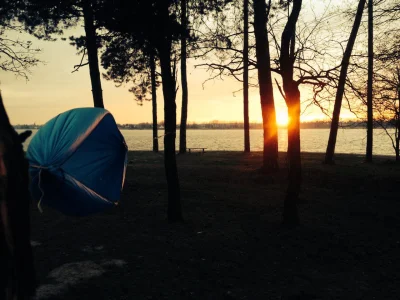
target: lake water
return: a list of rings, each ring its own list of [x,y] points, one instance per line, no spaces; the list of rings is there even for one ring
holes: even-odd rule
[[[187,131],[187,147],[205,147],[209,151],[243,151],[243,130],[203,130],[198,129]],[[336,153],[342,153],[365,154],[366,140],[366,130],[362,129],[339,129],[336,148]],[[305,152],[325,152],[329,135],[329,129],[301,129],[301,150]],[[129,150],[152,150],[152,130],[121,130],[128,146]],[[374,129],[374,144],[373,153],[379,155],[387,155],[394,156],[394,152],[390,139],[382,129]],[[255,129],[250,131],[251,151],[262,151],[263,135],[261,129]],[[287,129],[279,129],[279,151],[287,151]],[[160,149],[163,149],[163,138],[161,137],[159,141]],[[159,129],[159,136],[163,135],[164,131]],[[25,147],[26,149],[31,138],[26,143]],[[179,138],[177,138],[177,150],[178,148],[178,142]],[[176,135],[179,137],[179,130]],[[38,132],[33,129],[33,133]]]

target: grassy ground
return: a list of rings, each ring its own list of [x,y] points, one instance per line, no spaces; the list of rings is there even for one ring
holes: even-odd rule
[[[335,167],[321,164],[323,154],[303,154],[304,180],[300,213],[302,225],[295,229],[281,227],[281,215],[286,184],[286,167],[285,154],[281,154],[281,171],[270,179],[256,171],[261,165],[261,153],[215,152],[177,156],[185,220],[185,224],[167,224],[166,219],[166,185],[163,166],[162,155],[148,152],[131,152],[123,198],[119,206],[104,213],[84,218],[66,217],[45,207],[41,215],[34,206],[32,216],[32,234],[37,270],[40,281],[39,298],[58,299],[375,299],[400,299],[400,234],[400,165],[381,157],[373,165],[365,164],[362,157],[338,154]]]

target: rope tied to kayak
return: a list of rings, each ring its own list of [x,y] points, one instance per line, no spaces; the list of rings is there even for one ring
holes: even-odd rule
[[[38,182],[38,186],[41,193],[41,196],[38,202],[37,206],[40,213],[43,213],[43,210],[41,204],[42,200],[44,196],[44,190],[42,188],[41,184],[42,170],[45,169],[49,169],[48,167],[33,165],[30,166],[36,168],[40,169],[39,170],[39,174],[38,175],[39,177]]]

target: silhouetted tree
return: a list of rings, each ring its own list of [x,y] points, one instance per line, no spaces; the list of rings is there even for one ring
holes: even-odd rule
[[[98,57],[98,45],[94,13],[94,0],[82,0],[82,7],[84,23],[85,34],[85,47],[87,50],[89,68],[92,87],[92,91],[94,103],[94,107],[104,107],[102,90],[101,83],[99,66]]]
[[[143,105],[143,101],[152,101],[153,135],[153,151],[158,153],[158,137],[157,110],[157,95],[156,91],[159,84],[158,75],[156,69],[156,65],[157,55],[156,50],[151,48],[149,43],[142,44],[142,42],[137,40],[134,35],[125,33],[114,33],[104,38],[105,50],[101,57],[102,65],[106,70],[106,74],[102,74],[107,80],[111,80],[115,82],[117,87],[130,83],[134,85],[128,90],[133,94],[135,99],[139,105]],[[147,98],[151,93],[151,99]]]
[[[268,3],[268,12],[265,0],[254,0],[254,27],[256,43],[256,52],[258,76],[259,89],[263,121],[264,136],[263,169],[268,172],[272,172],[278,170],[278,136],[273,91],[270,58],[268,33],[266,27],[269,13],[271,6],[271,1]]]
[[[387,135],[390,139],[395,153],[395,157],[396,161],[400,161],[400,65],[393,60],[391,66],[387,66],[374,76],[375,77],[374,102],[374,110],[376,114],[376,121],[379,126],[384,129]]]
[[[0,6],[0,70],[13,73],[18,76],[21,76],[27,79],[31,68],[37,65],[40,61],[37,57],[37,55],[40,50],[32,47],[32,41],[23,41],[18,38],[13,38],[6,34],[12,32],[17,33],[23,30],[23,26],[15,21],[18,18],[25,12],[25,5],[24,1],[10,0],[2,0]]]
[[[305,10],[304,17],[300,17],[300,12],[302,8],[302,1],[280,1],[279,5],[272,7],[274,14],[271,14],[268,26],[271,38],[275,46],[271,52],[271,70],[281,76],[281,83],[275,78],[278,89],[285,101],[288,108],[288,149],[287,153],[289,165],[288,188],[284,204],[283,219],[284,223],[294,225],[299,224],[299,219],[297,207],[302,181],[302,173],[300,139],[300,124],[301,102],[300,85],[309,85],[314,93],[312,99],[303,99],[303,102],[311,100],[308,105],[315,103],[321,107],[318,101],[321,94],[326,92],[328,88],[335,88],[337,81],[337,71],[339,67],[334,59],[330,61],[326,58],[332,51],[332,33],[326,36],[325,20],[329,19],[328,8],[321,14],[316,16],[310,21],[309,10]],[[277,36],[281,32],[281,39]]]
[[[333,113],[331,126],[327,148],[325,158],[325,163],[330,164],[334,163],[333,159],[335,148],[338,129],[339,123],[340,112],[342,104],[343,95],[344,95],[347,73],[350,59],[353,48],[357,35],[358,30],[361,22],[363,11],[365,6],[366,0],[360,0],[358,6],[355,17],[354,22],[347,45],[342,60],[339,80],[336,95]]]
[[[368,0],[368,75],[367,98],[367,131],[366,154],[366,162],[372,162],[373,144],[373,71],[374,73],[373,66],[374,56],[373,25],[373,0]]]
[[[300,190],[302,177],[301,172],[300,139],[300,97],[299,84],[295,81],[293,77],[295,58],[295,42],[296,24],[301,10],[302,0],[293,0],[293,6],[282,35],[281,40],[280,55],[279,59],[280,65],[280,72],[283,84],[283,90],[285,95],[285,99],[288,109],[289,120],[288,127],[288,142],[289,180],[287,192],[284,204],[283,220],[285,224],[289,224],[294,225],[299,223],[297,204]]]
[[[29,299],[34,296],[36,287],[36,282],[30,236],[30,202],[28,162],[25,158],[22,144],[30,135],[32,131],[27,131],[18,135],[10,123],[4,107],[2,98],[0,93],[0,267],[0,299],[12,300]]]
[[[158,136],[158,131],[157,110],[157,81],[156,68],[155,57],[154,52],[150,52],[150,64],[151,80],[151,84],[152,106],[152,113],[153,135],[153,151],[158,153],[159,149]]]
[[[347,102],[348,108],[359,118],[363,119],[363,124],[367,124],[367,135],[366,162],[372,162],[372,131],[375,125],[382,127],[391,139],[393,147],[396,148],[396,130],[393,131],[397,123],[396,118],[397,102],[396,87],[398,60],[398,28],[400,23],[396,21],[396,16],[397,12],[392,10],[393,1],[389,0],[377,0],[372,3],[368,1],[368,38],[364,39],[363,32],[359,33],[357,39],[359,45],[353,51],[346,76],[345,87],[343,97]]]
[[[396,161],[400,161],[400,142],[399,138],[400,128],[400,66],[399,62],[400,58],[400,35],[399,30],[400,4],[396,3],[398,1],[386,0],[373,1],[369,0],[368,3],[368,64],[368,107],[372,106],[377,115],[375,119],[378,125],[382,127],[391,140],[394,151],[395,151]],[[378,44],[377,56],[373,51],[373,44]],[[374,37],[373,30],[376,22],[378,35]],[[372,117],[368,110],[368,121]],[[372,90],[372,79],[374,83],[374,87]],[[374,98],[374,102],[370,101],[370,98]],[[378,66],[372,69],[373,64]]]
[[[244,149],[245,153],[250,151],[249,102],[249,87],[255,87],[256,83],[250,83],[251,78],[250,72],[256,68],[256,63],[252,56],[254,53],[254,38],[252,37],[253,31],[249,31],[249,20],[252,16],[252,9],[249,10],[249,0],[236,0],[232,1],[221,1],[221,7],[214,10],[212,16],[213,26],[209,26],[209,22],[204,26],[200,28],[199,49],[195,56],[200,57],[208,61],[195,66],[206,66],[212,75],[211,80],[225,76],[232,76],[238,81],[242,83],[243,89]]]
[[[187,125],[188,105],[188,94],[187,71],[187,37],[188,25],[187,6],[188,0],[180,0],[181,8],[181,24],[183,31],[181,35],[181,74],[182,96],[181,116],[180,129],[180,134],[179,153],[186,153],[186,147],[187,149],[186,140],[186,129]]]
[[[187,129],[188,107],[188,93],[187,70],[187,59],[190,57],[189,52],[195,53],[197,46],[197,39],[194,31],[195,24],[202,23],[198,21],[212,12],[221,10],[222,7],[233,0],[180,0],[180,24],[182,30],[180,38],[180,50],[181,74],[182,100],[181,111],[180,132],[179,153],[181,154],[186,153],[187,143]]]
[[[99,28],[98,19],[101,18],[100,14],[106,11],[100,7],[104,4],[102,0],[28,0],[26,8],[27,13],[19,19],[26,24],[27,31],[39,38],[50,40],[54,40],[54,34],[63,34],[64,29],[77,26],[82,19],[84,24],[85,36],[81,37],[71,37],[72,44],[78,48],[83,55],[81,63],[75,66],[75,72],[82,66],[89,65],[89,69],[91,82],[93,99],[95,107],[104,107],[99,67],[98,55],[98,51],[100,44],[100,37],[98,33]],[[88,59],[88,63],[82,63],[86,54]]]
[[[243,37],[243,97],[244,129],[244,152],[250,152],[250,137],[249,114],[249,19],[249,0],[243,0],[243,32],[244,30]]]
[[[378,5],[377,9],[376,20],[378,24],[377,29],[377,34],[375,42],[377,46],[376,55],[374,55],[374,63],[375,67],[373,76],[374,80],[373,99],[374,99],[373,106],[376,118],[374,118],[377,124],[383,128],[391,140],[393,148],[395,152],[396,161],[400,161],[400,33],[397,29],[400,24],[398,20],[400,13],[399,5],[391,1],[382,0],[376,4],[386,4],[382,7]]]
[[[110,32],[131,35],[139,46],[135,49],[150,49],[155,50],[158,54],[161,72],[162,86],[164,98],[164,116],[165,124],[164,147],[164,161],[166,176],[168,187],[168,219],[172,222],[183,220],[182,213],[179,181],[175,155],[176,129],[176,82],[175,69],[171,59],[173,42],[179,40],[182,29],[173,8],[177,1],[169,0],[162,1],[150,0],[138,0],[134,1],[122,1],[117,3],[110,1],[107,7],[108,15],[104,17],[103,24]]]
[[[156,47],[159,53],[164,100],[165,122],[164,153],[165,157],[164,159],[167,182],[168,182],[168,220],[173,221],[182,221],[182,215],[180,195],[180,190],[177,167],[175,153],[176,125],[176,84],[171,58],[171,54],[174,31],[175,16],[169,14],[170,7],[174,2],[170,0],[155,4],[157,17],[159,17],[157,25],[160,35],[156,42]]]

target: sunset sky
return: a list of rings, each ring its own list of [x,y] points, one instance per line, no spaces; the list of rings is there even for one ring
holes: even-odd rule
[[[80,55],[76,55],[77,50],[66,41],[47,42],[38,40],[26,34],[19,34],[17,37],[22,40],[31,40],[34,47],[42,49],[39,58],[46,63],[33,68],[28,81],[21,77],[17,78],[13,74],[0,71],[0,86],[5,104],[13,124],[42,124],[63,111],[78,107],[93,106],[88,66],[81,68],[78,72],[72,73],[73,68],[80,60]],[[206,122],[214,120],[227,121],[243,121],[243,113],[242,92],[233,93],[241,89],[242,84],[231,78],[206,82],[203,90],[203,82],[211,76],[203,69],[194,68],[195,61],[190,61],[188,67],[189,103],[188,122]],[[117,122],[123,124],[128,123],[151,122],[151,103],[147,102],[142,106],[137,105],[132,96],[128,91],[129,85],[117,88],[113,83],[102,79],[104,103],[106,108],[113,114]],[[261,122],[261,111],[258,90],[253,88],[250,92],[250,121]],[[275,94],[278,123],[283,124],[287,119],[286,105],[276,88]],[[310,108],[303,114],[302,121],[325,118],[318,108]],[[158,120],[163,120],[163,105],[161,88],[158,92]],[[76,35],[83,32],[83,28],[79,27],[71,31],[67,32],[65,36]],[[181,95],[179,89],[177,97],[178,119],[179,124]],[[302,100],[309,96],[309,91],[302,89]],[[343,110],[342,118],[351,117],[352,115]],[[9,37],[15,37],[15,33],[9,33]]]

